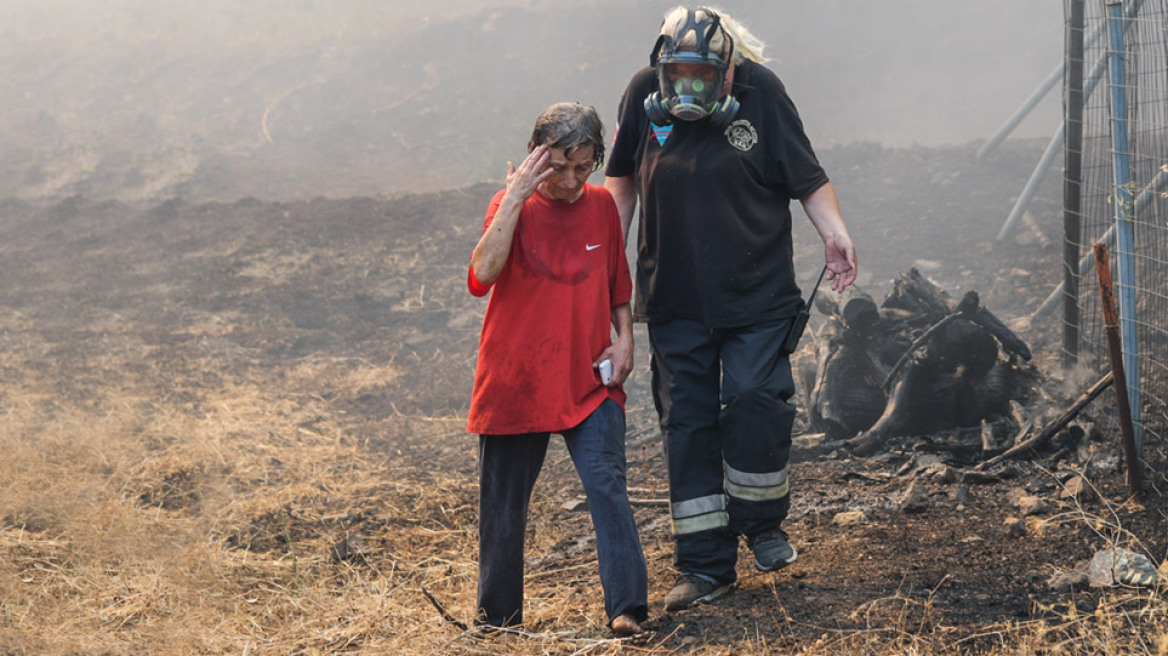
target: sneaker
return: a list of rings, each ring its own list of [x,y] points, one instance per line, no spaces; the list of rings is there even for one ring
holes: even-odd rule
[[[676,583],[670,592],[665,596],[665,611],[675,611],[695,606],[699,604],[712,601],[725,595],[733,589],[734,583],[719,584],[701,577],[682,574],[678,578]]]
[[[786,534],[780,529],[776,528],[764,532],[749,539],[748,542],[754,554],[754,564],[757,569],[765,572],[778,570],[795,562],[797,558],[797,553],[794,547],[789,543]]]

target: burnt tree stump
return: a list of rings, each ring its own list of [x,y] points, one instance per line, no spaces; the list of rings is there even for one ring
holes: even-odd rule
[[[831,313],[817,334],[815,378],[808,398],[810,427],[830,441],[840,441],[858,455],[872,454],[893,437],[923,435],[958,428],[968,428],[1011,417],[1010,400],[1023,400],[1030,388],[1030,369],[1018,363],[1031,357],[1027,345],[980,303],[976,292],[968,292],[958,301],[914,270],[899,276],[884,303],[878,308],[869,295],[853,286],[847,293],[815,306]]]

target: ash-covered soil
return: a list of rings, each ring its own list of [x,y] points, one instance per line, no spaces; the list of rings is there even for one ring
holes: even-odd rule
[[[6,353],[1,403],[10,406],[37,397],[51,423],[53,408],[81,409],[99,421],[130,409],[117,398],[132,397],[206,421],[224,389],[253,389],[298,408],[296,431],[333,435],[357,460],[379,462],[396,485],[424,495],[439,477],[448,501],[398,508],[371,492],[331,500],[328,512],[261,513],[211,531],[227,549],[269,554],[319,552],[342,536],[359,542],[368,577],[405,565],[399,541],[432,532],[435,521],[453,532],[452,568],[473,570],[475,437],[462,432],[484,302],[465,291],[466,264],[495,182],[430,194],[270,202],[248,199],[227,203],[175,200],[139,206],[82,197],[36,203],[9,199],[0,203],[0,341]],[[904,439],[873,458],[799,452],[793,475],[793,510],[788,529],[801,554],[797,565],[773,575],[753,572],[744,547],[739,591],[713,604],[669,615],[660,606],[673,580],[664,466],[648,391],[646,339],[638,326],[638,369],[628,386],[630,484],[650,566],[652,617],[642,648],[666,651],[751,644],[777,650],[813,649],[846,634],[865,634],[887,647],[908,636],[970,652],[998,649],[1008,626],[1093,612],[1111,592],[1052,586],[1051,578],[1114,543],[1139,549],[1160,562],[1168,548],[1162,443],[1147,446],[1157,488],[1138,503],[1128,503],[1117,434],[1105,418],[1114,402],[1106,394],[1083,413],[1101,432],[1080,450],[1095,454],[1088,464],[1072,448],[1051,458],[1052,448],[973,477],[971,462],[920,448],[920,440]],[[866,144],[826,149],[820,154],[833,178],[860,254],[861,286],[879,301],[895,275],[914,266],[953,295],[978,290],[986,307],[1015,328],[1035,353],[1043,404],[1025,410],[1041,424],[1087,387],[1059,370],[1057,318],[1029,318],[1061,278],[1059,188],[1049,180],[1030,208],[1039,232],[1021,225],[1002,242],[994,239],[1044,144],[1011,141],[977,165],[974,146],[895,149]],[[529,624],[537,630],[569,632],[601,621],[587,520],[562,506],[580,493],[562,446],[554,446],[537,491],[532,535],[557,527],[567,535],[555,546],[534,539],[529,554],[529,597],[575,594],[582,606],[572,619],[529,610]],[[182,515],[208,511],[198,483],[220,475],[248,495],[254,485],[211,470],[192,482],[179,475],[135,493],[139,503]],[[797,265],[810,281],[823,257],[809,224],[799,215]],[[447,634],[453,648],[526,651],[521,642],[468,643],[434,611],[429,631]],[[1021,535],[1006,528],[1021,493],[1048,498],[1051,511],[1025,519]],[[232,439],[271,446],[273,473],[296,454],[275,433],[256,431]],[[457,618],[468,622],[473,578],[439,592]],[[54,534],[54,524],[12,511],[4,529]],[[1077,501],[1059,497],[1072,472],[1084,472],[1096,492]],[[899,501],[915,480],[924,494],[924,509],[905,513]],[[869,521],[849,527],[832,523],[837,512],[863,510]]]

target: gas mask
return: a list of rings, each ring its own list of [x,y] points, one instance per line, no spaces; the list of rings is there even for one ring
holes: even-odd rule
[[[648,117],[654,124],[667,125],[675,120],[694,121],[709,118],[714,128],[723,128],[729,125],[740,107],[738,101],[728,94],[721,98],[726,72],[733,53],[733,40],[720,25],[720,16],[708,9],[703,8],[707,17],[699,22],[693,9],[688,10],[686,22],[672,35],[660,34],[649,59],[656,70],[659,89],[645,99],[644,104]],[[710,42],[720,29],[728,47],[725,61],[717,54],[710,52]],[[697,50],[681,50],[681,45],[692,30]]]

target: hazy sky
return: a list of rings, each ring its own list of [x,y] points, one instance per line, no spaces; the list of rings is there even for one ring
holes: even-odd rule
[[[769,46],[768,53],[803,105],[865,104],[870,114],[866,126],[838,127],[844,139],[861,136],[903,143],[974,139],[997,127],[1061,60],[1063,9],[1061,0],[747,0],[715,4],[743,19]],[[435,22],[501,7],[524,7],[552,13],[591,7],[612,17],[585,38],[602,40],[620,31],[614,24],[661,14],[671,3],[513,0],[202,0],[197,3],[161,0],[0,0],[0,29],[9,50],[28,45],[87,43],[94,37],[106,48],[130,47],[139,42],[166,40],[176,45],[217,47],[266,42],[273,47],[305,46],[381,34],[416,32]],[[1042,119],[1021,128],[1020,134],[1051,134],[1058,110],[1057,94],[1034,115]],[[648,45],[640,44],[631,51],[647,51]],[[515,51],[522,52],[526,44],[517,41]]]
[[[552,101],[572,99],[594,104],[610,122],[628,75],[645,64],[662,14],[672,3],[631,0],[495,1],[445,0],[204,0],[197,3],[163,0],[0,0],[0,143],[17,178],[66,156],[57,167],[102,171],[117,165],[106,152],[114,141],[128,162],[153,161],[181,172],[209,167],[208,151],[227,157],[267,157],[251,166],[273,167],[322,157],[318,150],[326,141],[344,152],[325,165],[352,164],[349,180],[357,180],[362,157],[394,176],[393,163],[410,156],[413,173],[432,178],[425,185],[466,184],[496,166],[502,144],[523,143],[530,120]],[[786,83],[817,146],[867,141],[896,146],[953,144],[988,139],[1062,60],[1063,9],[1061,0],[746,0],[718,3],[767,43],[768,63]],[[1056,88],[1018,128],[1013,136],[1050,138],[1060,122],[1060,89]],[[449,155],[454,142],[473,154],[484,162],[453,162]]]

